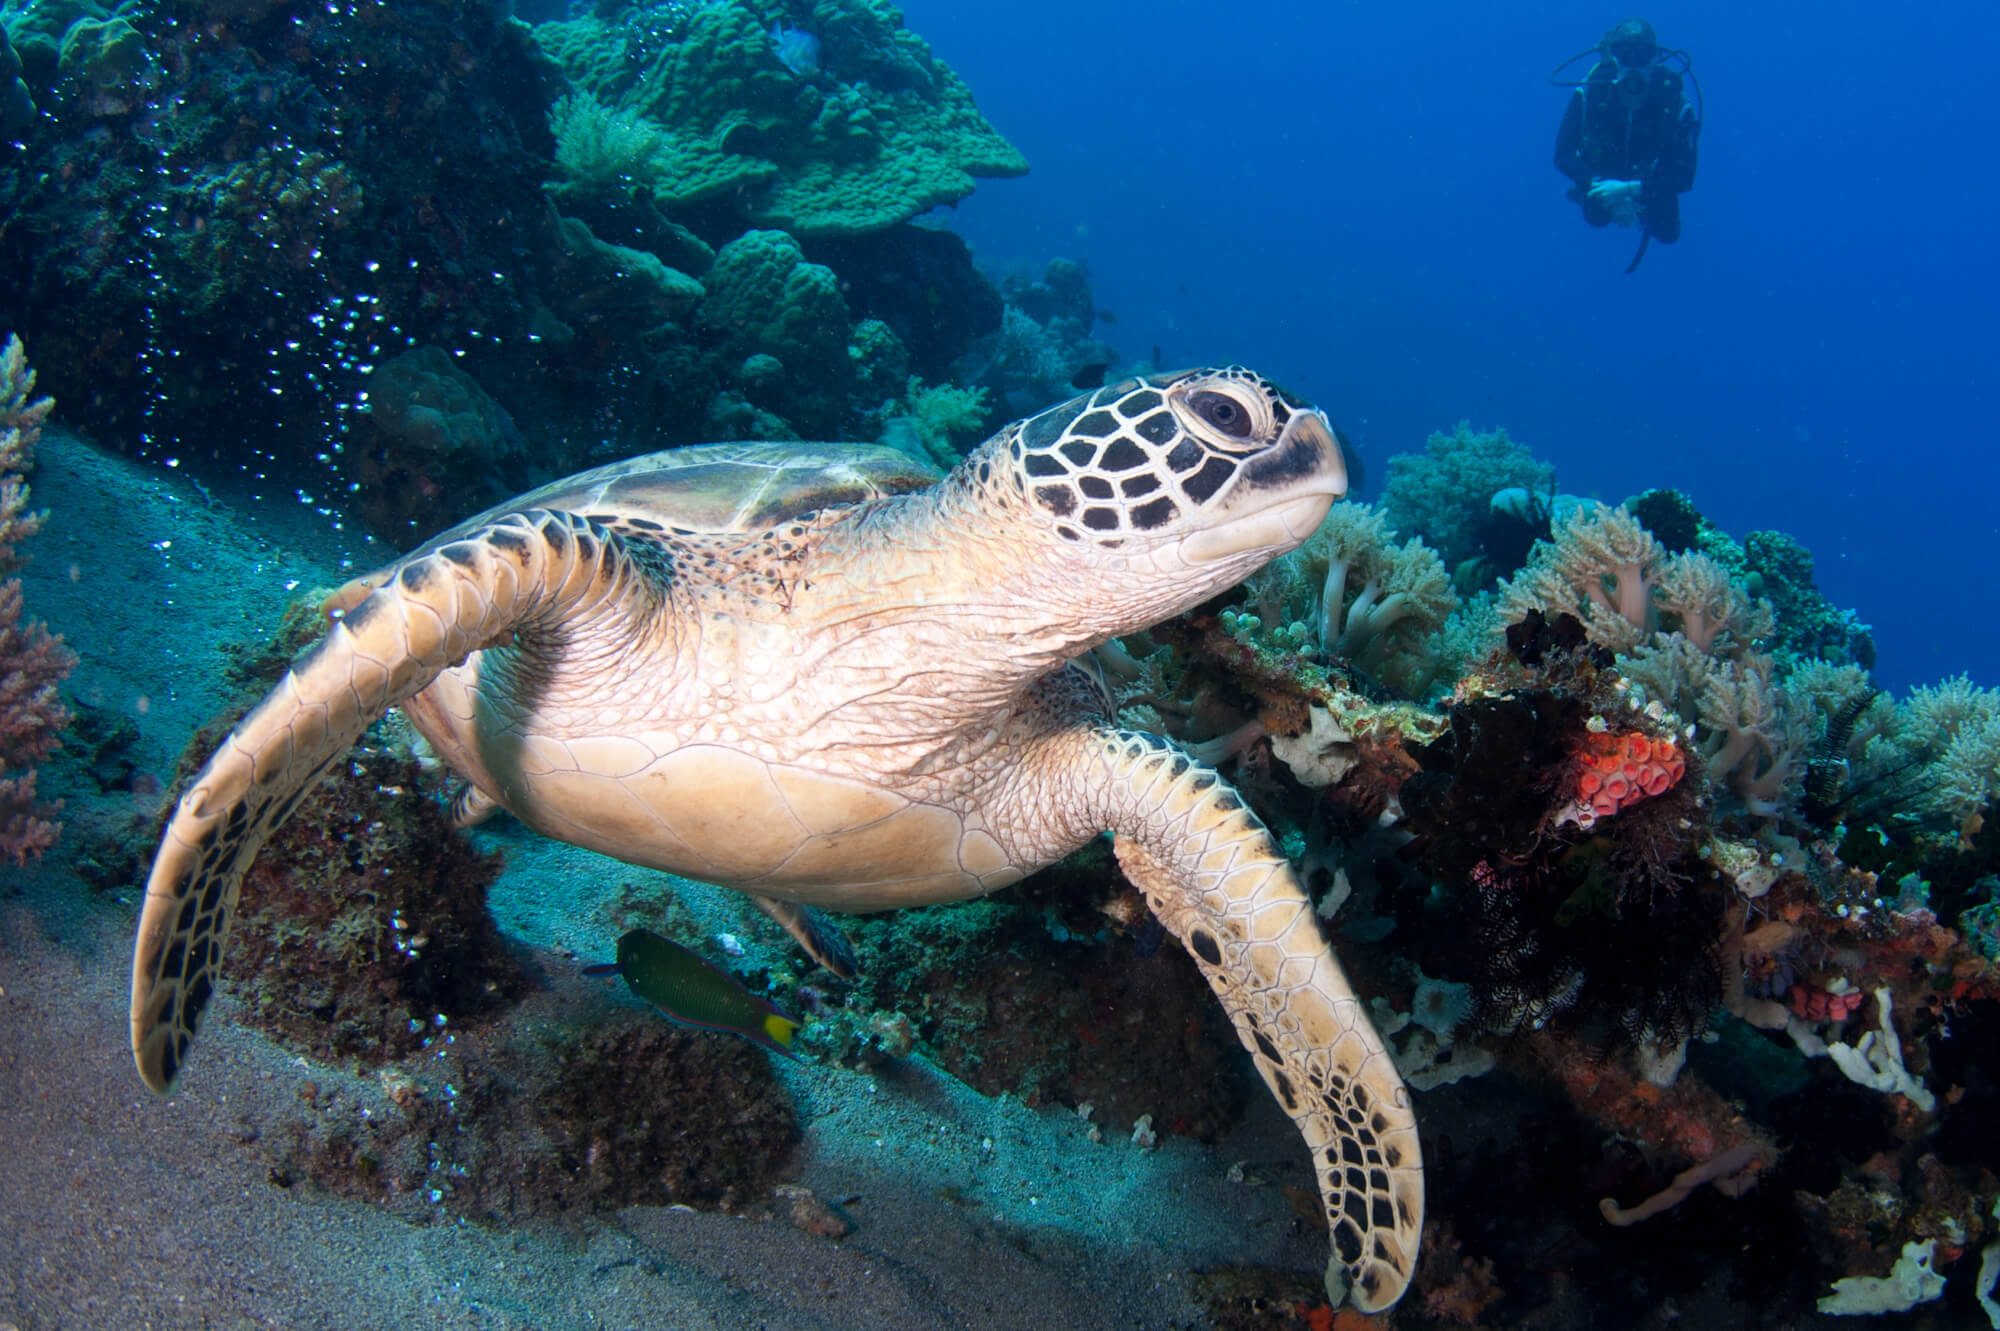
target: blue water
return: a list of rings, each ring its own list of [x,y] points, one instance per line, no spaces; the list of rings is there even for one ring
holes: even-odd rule
[[[1409,4],[1072,0],[998,6],[907,0],[906,19],[969,82],[986,114],[1033,162],[1026,179],[983,182],[953,221],[985,257],[1086,259],[1116,324],[1100,331],[1131,358],[1159,349],[1168,364],[1238,359],[1290,382],[1328,407],[1376,463],[1462,418],[1504,426],[1557,466],[1564,489],[1614,500],[1654,484],[1682,486],[1725,529],[1783,528],[1816,551],[1822,589],[1876,627],[1880,682],[1897,689],[1959,671],[2000,683],[2000,623],[1989,590],[2000,552],[2000,469],[1987,394],[2000,289],[1992,238],[2000,99],[1987,64],[2000,43],[2000,8],[1987,3],[1656,5],[1645,10],[1665,46],[1687,48],[1708,102],[1699,177],[1683,202],[1684,236],[1625,276],[1634,234],[1585,227],[1550,159],[1565,92],[1547,85],[1550,69],[1628,14],[1585,4]]]

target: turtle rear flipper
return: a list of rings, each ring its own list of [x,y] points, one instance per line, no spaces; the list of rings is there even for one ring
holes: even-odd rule
[[[1413,1275],[1423,1217],[1422,1159],[1408,1092],[1319,928],[1309,897],[1265,830],[1225,782],[1163,739],[1137,732],[1099,730],[1086,738],[1108,803],[1102,821],[1114,830],[1117,860],[1158,918],[1185,946],[1227,1011],[1260,1074],[1301,1132],[1312,1153],[1335,1248],[1326,1273],[1329,1296],[1336,1305],[1347,1294],[1361,1312],[1377,1312],[1399,1299]]]
[[[130,1017],[134,1056],[141,1076],[154,1090],[166,1091],[181,1065],[213,991],[243,876],[263,844],[319,779],[381,713],[411,697],[473,651],[511,637],[558,631],[584,607],[605,606],[653,585],[634,573],[617,538],[575,515],[537,510],[505,517],[451,545],[393,567],[375,590],[357,603],[232,732],[185,792],[165,832],[150,873],[135,946]]]

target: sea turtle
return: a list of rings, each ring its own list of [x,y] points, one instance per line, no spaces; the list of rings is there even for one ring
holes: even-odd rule
[[[1257,1068],[1310,1145],[1332,1233],[1328,1290],[1370,1312],[1395,1302],[1411,1278],[1424,1209],[1418,1136],[1405,1087],[1327,943],[1294,870],[1230,787],[1167,740],[1119,726],[1090,649],[1198,605],[1310,536],[1347,485],[1339,447],[1323,415],[1241,367],[1123,380],[1005,427],[942,479],[884,447],[784,443],[685,447],[584,473],[472,519],[337,595],[331,631],[234,730],[180,800],[152,867],[134,957],[130,1036],[141,1077],[160,1091],[176,1076],[213,989],[242,875],[271,832],[382,711],[399,703],[444,761],[470,781],[466,818],[500,807],[539,832],[622,859],[725,885],[773,901],[810,944],[809,908],[862,912],[993,893],[1110,830],[1120,865],[1211,983]]]

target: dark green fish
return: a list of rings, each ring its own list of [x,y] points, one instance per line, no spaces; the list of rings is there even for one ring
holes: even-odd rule
[[[761,996],[750,993],[735,978],[691,950],[644,928],[628,931],[617,943],[617,962],[586,967],[584,975],[623,975],[632,991],[661,1010],[671,1020],[688,1026],[729,1032],[791,1057],[790,1043],[801,1024]]]

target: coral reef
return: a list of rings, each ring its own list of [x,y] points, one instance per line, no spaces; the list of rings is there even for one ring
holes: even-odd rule
[[[781,230],[750,230],[722,247],[704,278],[707,294],[696,317],[721,356],[740,362],[736,381],[750,403],[781,415],[808,434],[836,429],[846,409],[846,390],[854,369],[848,354],[851,320],[833,270],[807,261],[797,241]]]
[[[57,689],[75,663],[74,655],[41,622],[26,617],[20,579],[8,575],[0,585],[0,853],[19,865],[39,856],[59,835],[56,809],[38,800],[36,766],[55,749],[71,716]],[[34,396],[37,375],[28,366],[22,340],[11,334],[0,349],[0,577],[14,573],[25,560],[18,547],[40,529],[45,516],[30,510],[29,474],[44,423],[53,407],[53,399]]]
[[[1673,738],[1623,696],[1602,655],[1585,645],[1577,620],[1550,625],[1552,639],[1524,652],[1541,663],[1498,669],[1474,691],[1462,684],[1447,713],[1449,730],[1417,755],[1424,770],[1404,783],[1400,794],[1424,874],[1398,912],[1423,941],[1416,955],[1425,972],[1472,982],[1482,1025],[1503,1030],[1560,1028],[1631,1049],[1672,1044],[1702,1030],[1722,985],[1716,954],[1726,891],[1698,860],[1695,828],[1705,822],[1701,786],[1673,775],[1687,765]],[[1638,790],[1596,807],[1605,774],[1593,765],[1615,733],[1617,758],[1644,746]],[[1428,891],[1432,881],[1451,885],[1442,900]]]
[[[5,27],[0,25],[0,134],[11,136],[26,129],[33,123],[37,110],[31,93],[21,77],[22,63],[12,45]]]
[[[21,91],[44,110],[28,121],[18,168],[0,177],[0,298],[39,316],[28,326],[87,425],[119,445],[200,468],[207,484],[279,481],[331,514],[327,493],[365,493],[374,532],[400,540],[545,477],[636,452],[716,438],[876,438],[899,415],[919,421],[927,452],[960,448],[972,433],[962,394],[950,425],[935,393],[910,410],[910,376],[939,392],[984,388],[1000,404],[1022,381],[985,353],[1003,323],[1000,297],[955,236],[908,220],[971,189],[975,175],[1019,173],[1026,164],[980,117],[965,87],[886,6],[854,0],[595,7],[589,14],[530,27],[490,0],[444,11],[370,2],[291,15],[264,2],[106,11],[77,1],[8,10],[9,49],[21,52]],[[453,440],[444,454],[436,428],[397,429],[381,399],[411,352],[451,359],[423,370]],[[1082,347],[1092,312],[1055,333],[1028,319],[1022,336]]]
[[[1894,698],[1876,688],[1868,628],[1819,592],[1812,554],[1783,532],[1723,533],[1679,490],[1648,490],[1616,508],[1555,494],[1553,470],[1504,433],[1461,424],[1391,464],[1382,506],[1340,505],[1317,536],[1225,599],[1096,653],[1125,715],[1221,765],[1301,868],[1426,1116],[1433,1229],[1416,1295],[1399,1315],[1418,1325],[1697,1322],[1723,1296],[1768,1321],[1913,1304],[1968,1276],[2000,1194],[2000,692],[1962,676]],[[605,1],[529,26],[500,4],[282,6],[266,0],[166,0],[148,7],[56,0],[0,11],[0,287],[79,422],[218,484],[239,475],[341,500],[398,540],[581,464],[712,437],[883,438],[945,463],[984,430],[1131,367],[1102,339],[1088,270],[1069,258],[993,276],[923,212],[1026,165],[891,6],[872,0]],[[665,1203],[788,1211],[830,1234],[844,1222],[807,1196],[772,1196],[800,1127],[764,1055],[736,1041],[673,1029],[555,959],[511,954],[483,908],[492,864],[446,828],[438,790],[385,728],[289,824],[246,887],[234,976],[248,1017],[327,1063],[294,1113],[256,1127],[274,1170],[428,1215],[503,1221]],[[740,977],[810,1015],[801,1050],[882,1077],[921,1050],[982,1091],[1084,1112],[1095,1133],[1221,1135],[1243,1111],[1248,1069],[1200,979],[1094,846],[1003,898],[855,923],[860,977],[833,981],[791,955]],[[70,660],[0,583],[0,851],[21,860],[55,835],[32,775],[67,718],[56,688]],[[0,359],[0,576],[38,525],[25,481],[47,408],[14,341]],[[1204,1282],[1218,1324],[1354,1325],[1286,1273],[1225,1272]],[[130,719],[91,713],[76,770],[105,789],[131,787]],[[128,882],[133,848],[108,835],[77,857],[96,882]],[[287,643],[244,650],[240,676],[267,678],[291,656]],[[635,894],[609,932],[658,916]],[[1971,1314],[1963,1289],[1947,1290],[1936,1316]]]
[[[857,235],[803,238],[802,247],[808,260],[830,267],[842,276],[844,297],[857,320],[878,320],[889,329],[907,354],[909,370],[934,383],[955,377],[956,366],[983,340],[1001,328],[1003,296],[976,267],[966,243],[954,233],[925,224],[905,224]]]
[[[186,22],[173,5],[130,7],[103,19],[88,5],[27,6],[6,16],[42,114],[0,192],[12,224],[0,232],[0,295],[34,315],[32,333],[80,423],[123,447],[181,449],[224,474],[247,462],[320,481],[339,464],[343,431],[368,365],[415,344],[493,353],[527,340],[521,291],[537,285],[535,258],[547,243],[539,186],[551,148],[544,118],[558,79],[502,5],[478,3],[446,9],[370,4],[289,11],[237,4]],[[63,51],[90,64],[91,78],[64,77]]]

